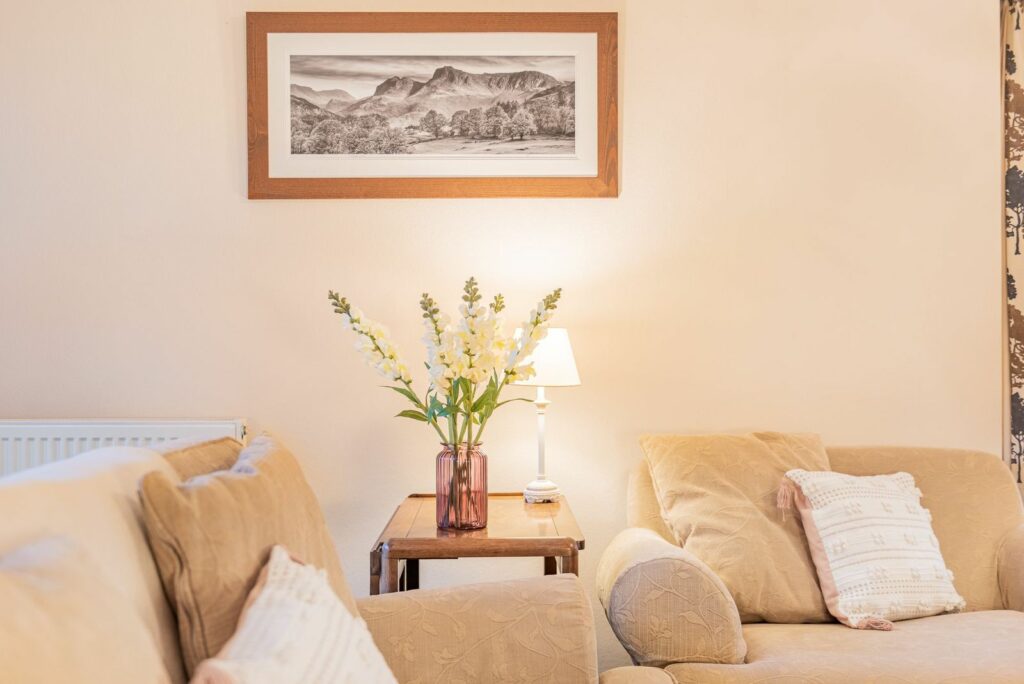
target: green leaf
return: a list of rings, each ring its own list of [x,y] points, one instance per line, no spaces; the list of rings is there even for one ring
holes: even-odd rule
[[[439,417],[443,418],[449,416],[448,408],[435,397],[437,396],[431,396],[428,405],[426,415],[429,420],[433,420]]]
[[[473,399],[473,387],[467,378],[459,378],[452,384],[455,389],[453,403],[463,411],[465,411],[467,405],[471,403]]]
[[[403,417],[413,419],[422,422],[427,422],[427,418],[422,412],[414,410],[403,410],[394,417]]]
[[[421,404],[420,403],[418,397],[410,390],[404,387],[392,386],[382,386],[393,390],[398,393],[405,397],[417,405]]]
[[[487,405],[493,405],[496,397],[496,388],[493,384],[489,384],[487,388],[480,395],[473,404],[471,408],[472,412],[477,412],[482,411]]]

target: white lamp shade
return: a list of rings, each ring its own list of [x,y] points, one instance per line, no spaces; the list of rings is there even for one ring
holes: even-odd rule
[[[542,339],[526,362],[532,362],[535,370],[535,375],[527,380],[515,383],[516,385],[545,387],[576,386],[581,384],[567,330],[563,328],[549,328],[546,336]],[[521,330],[516,330],[516,336],[521,335]]]

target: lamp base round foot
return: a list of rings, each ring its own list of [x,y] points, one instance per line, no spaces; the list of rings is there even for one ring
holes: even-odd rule
[[[557,485],[551,481],[546,479],[542,480],[535,480],[529,483],[524,491],[524,498],[527,503],[541,503],[558,501],[561,497],[560,491]]]

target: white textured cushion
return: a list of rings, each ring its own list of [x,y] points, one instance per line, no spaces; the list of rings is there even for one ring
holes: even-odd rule
[[[395,679],[372,639],[364,621],[350,613],[329,585],[325,571],[292,560],[284,548],[279,545],[273,548],[271,555],[247,601],[235,633],[216,657],[202,661],[196,671],[191,684],[397,684]]]
[[[891,629],[893,621],[961,611],[966,603],[953,587],[952,573],[945,564],[931,525],[931,515],[920,503],[921,493],[909,473],[857,477],[834,472],[813,472],[798,469],[788,471],[780,493],[780,506],[787,507],[789,494],[793,494],[806,533],[824,597],[830,612],[845,625],[862,629]]]

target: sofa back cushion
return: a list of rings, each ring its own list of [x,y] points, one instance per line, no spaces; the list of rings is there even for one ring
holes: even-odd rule
[[[662,516],[660,505],[654,490],[649,466],[645,458],[636,463],[630,474],[627,486],[627,526],[632,527],[639,527],[648,529],[656,533],[667,541],[675,543],[675,536],[666,524]]]
[[[107,684],[168,683],[171,678],[162,662],[158,647],[129,595],[121,585],[111,583],[96,561],[102,562],[107,553],[101,548],[81,548],[68,536],[53,536],[29,541],[19,547],[0,549],[0,605],[5,616],[0,623],[0,679],[7,682],[103,682]]]
[[[1003,608],[996,577],[998,549],[1006,534],[1019,525],[1022,519],[1021,498],[1012,476],[1003,461],[994,455],[970,450],[898,447],[830,447],[827,451],[833,471],[854,475],[878,475],[902,471],[911,474],[922,493],[921,505],[931,512],[933,529],[938,538],[945,562],[954,575],[954,586],[966,602],[968,611]]]
[[[276,543],[289,548],[300,560],[326,570],[331,586],[354,615],[358,615],[319,505],[294,456],[270,437],[260,436],[242,451],[234,465],[228,470],[201,475],[180,483],[163,472],[144,477],[141,490],[145,523],[165,591],[177,613],[182,652],[187,671],[191,674],[199,662],[216,654],[234,632],[246,598]]]
[[[61,537],[90,556],[97,583],[117,588],[132,613],[133,621],[128,622],[159,656],[161,661],[153,672],[137,681],[159,681],[184,682],[184,677],[174,617],[164,595],[158,573],[145,536],[138,495],[138,482],[146,473],[155,471],[176,479],[175,472],[162,456],[151,450],[131,447],[109,447],[78,455],[73,458],[20,472],[0,480],[0,554],[43,537]],[[53,651],[72,647],[55,634],[49,637],[37,635]],[[92,622],[84,626],[87,631],[109,637]],[[15,613],[5,610],[8,619],[15,621]],[[60,593],[66,589],[55,585],[54,591]],[[85,681],[85,678],[72,678],[64,681]],[[71,634],[71,624],[62,634]],[[9,606],[1,598],[0,606]]]
[[[831,620],[822,596],[806,540],[796,515],[784,516],[776,506],[776,495],[785,473],[790,469],[829,470],[828,457],[817,435],[790,435],[778,433],[756,433],[747,435],[647,436],[640,440],[664,518],[679,544],[709,566],[722,580],[732,594],[743,622],[825,622]]]

